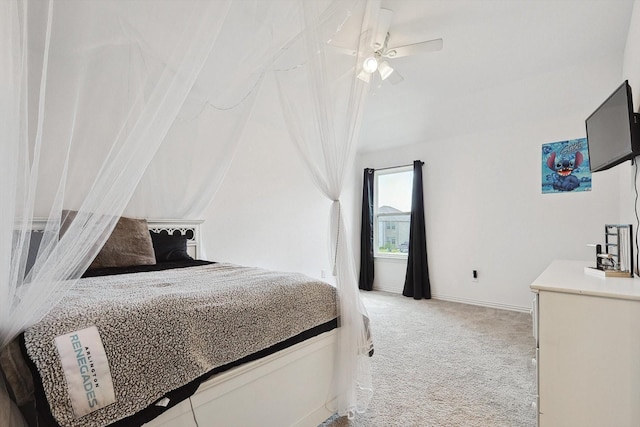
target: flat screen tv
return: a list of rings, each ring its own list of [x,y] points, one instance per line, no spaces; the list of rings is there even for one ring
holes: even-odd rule
[[[621,85],[586,119],[586,129],[591,172],[603,171],[640,155],[640,114],[634,113],[631,90],[627,80]]]

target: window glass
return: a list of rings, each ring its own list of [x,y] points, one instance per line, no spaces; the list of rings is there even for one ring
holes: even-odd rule
[[[406,256],[408,250],[410,223],[411,200],[413,173],[412,168],[398,168],[377,172],[374,186],[376,199],[375,206],[374,243],[376,255],[389,256]]]
[[[410,212],[411,208],[411,194],[413,175],[413,170],[399,172],[383,173],[377,175],[378,200],[377,207],[388,206],[402,212]]]

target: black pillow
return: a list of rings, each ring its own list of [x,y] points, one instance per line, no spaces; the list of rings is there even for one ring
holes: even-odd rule
[[[188,237],[176,230],[173,235],[169,235],[168,232],[163,230],[160,233],[150,232],[157,263],[184,260],[190,260],[194,259],[187,253],[187,243]]]

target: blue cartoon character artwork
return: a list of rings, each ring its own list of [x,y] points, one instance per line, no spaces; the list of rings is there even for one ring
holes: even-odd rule
[[[575,189],[580,186],[580,181],[572,172],[578,168],[583,163],[583,155],[579,151],[566,155],[555,156],[557,155],[554,151],[547,159],[547,166],[557,174],[552,185],[555,190],[562,191],[570,191]]]
[[[591,191],[591,174],[589,166],[588,150],[586,138],[543,144],[542,149],[542,193],[556,193],[586,191]]]

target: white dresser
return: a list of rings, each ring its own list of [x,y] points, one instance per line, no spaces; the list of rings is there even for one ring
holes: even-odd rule
[[[589,426],[608,427],[640,426],[640,279],[630,278],[601,278],[585,273],[584,268],[591,263],[578,261],[554,261],[530,286],[535,295],[533,311],[534,329],[537,345],[537,378],[538,396],[537,403],[539,427],[585,427]]]

